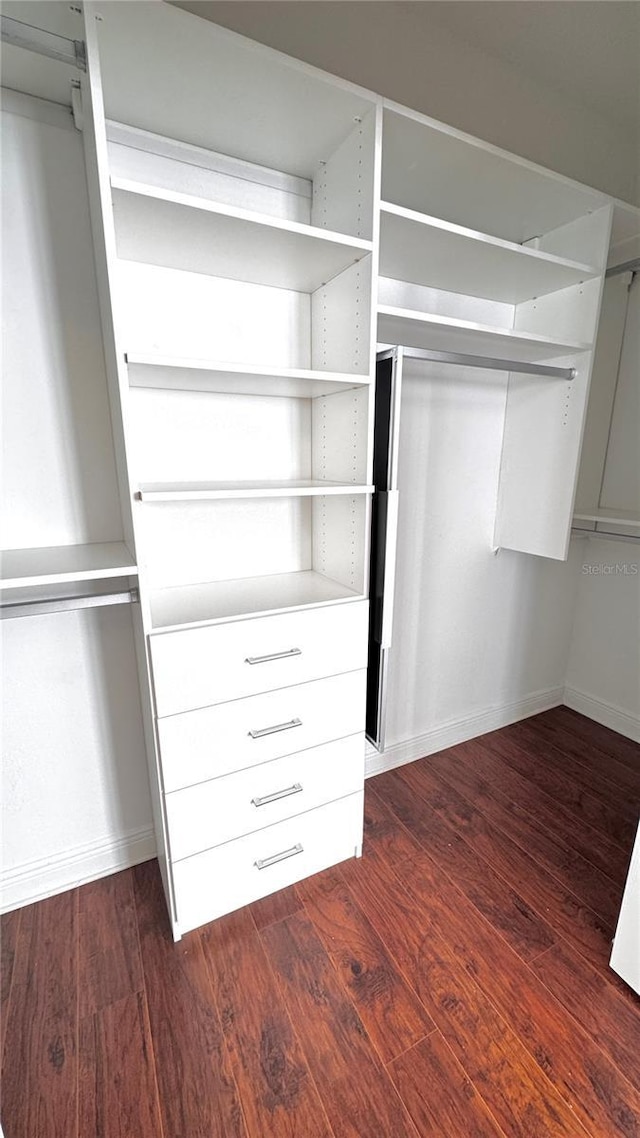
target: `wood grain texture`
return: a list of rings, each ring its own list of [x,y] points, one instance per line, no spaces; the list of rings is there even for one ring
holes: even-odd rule
[[[161,1090],[161,1117],[166,1138],[209,1138],[213,1134],[231,1138],[245,1138],[246,1132],[236,1086],[231,1071],[214,1002],[207,963],[198,934],[191,934],[175,946],[170,939],[160,876],[156,861],[135,867],[132,873],[158,1086]]]
[[[470,844],[429,805],[419,793],[423,789],[422,779],[418,781],[418,794],[414,788],[414,768],[417,764],[384,775],[384,791],[386,800],[404,824],[410,828],[414,836],[434,857],[481,914],[487,918],[495,930],[507,939],[525,960],[535,956],[553,944],[555,938],[549,925],[492,867],[487,860],[476,853]]]
[[[541,745],[535,748],[517,743],[503,731],[495,731],[480,737],[476,742],[499,756],[513,769],[547,795],[571,811],[575,819],[606,835],[612,843],[618,846],[628,862],[628,851],[633,844],[635,829],[632,821],[621,817],[619,810],[604,801],[598,792],[585,789],[584,785],[554,765],[547,746]],[[610,865],[619,866],[619,861],[613,860]]]
[[[144,995],[138,992],[115,1002],[88,1016],[81,1022],[79,1031],[78,1132],[85,1138],[154,1138],[165,1138],[160,1118],[158,1092],[156,1084],[150,1032]]]
[[[541,716],[542,723],[557,724],[572,734],[577,735],[629,767],[640,776],[640,744],[600,724],[565,706],[558,706]]]
[[[428,774],[434,788],[428,791],[426,774],[421,783],[421,793],[432,808],[455,832],[462,833],[467,842],[524,900],[536,912],[542,914],[554,933],[562,935],[580,952],[597,966],[608,966],[613,928],[560,883],[497,827],[484,817],[469,801],[450,786],[437,783],[436,776]],[[381,778],[391,778],[395,772]]]
[[[335,1138],[378,1138],[382,1133],[397,1138],[416,1138],[416,1132],[386,1072],[376,1061],[364,1025],[343,989],[319,938],[307,916],[296,915],[267,929],[261,934],[299,1033],[308,1063],[321,1095]]]
[[[2,1078],[2,1122],[8,1138],[66,1138],[75,1132],[77,1108],[77,891],[73,890],[22,909],[8,1019]]]
[[[370,780],[366,788],[364,854],[172,943],[159,874],[155,861],[9,915],[2,922],[4,1062],[2,1120],[6,1138],[477,1138],[640,1138],[640,1000],[608,966],[612,929],[608,881],[621,893],[635,828],[629,780],[636,778],[632,752],[604,729],[593,732],[584,718],[558,712],[529,720]]]
[[[620,904],[620,889],[614,878],[603,872],[584,856],[575,840],[568,843],[563,812],[552,810],[540,791],[530,791],[526,783],[486,750],[472,742],[462,744],[452,753],[447,751],[431,756],[428,762],[421,765],[414,776],[418,779],[436,774],[464,795],[485,816],[583,902],[614,927]],[[581,847],[589,848],[588,840],[583,841],[581,832]],[[623,873],[623,866],[618,864],[618,874]]]
[[[95,1011],[143,989],[143,976],[131,874],[123,871],[87,885],[78,894],[79,992],[80,996],[79,1015],[80,1021]]]
[[[6,1027],[14,970],[16,950],[22,914],[22,910],[15,910],[0,917],[0,1065],[3,1056]]]
[[[329,1138],[331,1131],[297,1037],[249,912],[245,908],[205,927],[201,934],[210,973],[212,988],[219,1013],[235,1079],[240,1093],[249,1134],[262,1136],[307,1135],[311,1138]]]
[[[248,907],[257,929],[259,930],[288,917],[299,911],[302,907],[302,903],[294,886],[290,886],[255,902]]]
[[[625,998],[625,991],[613,986],[609,976],[603,974],[572,953],[564,943],[560,942],[532,962],[532,969],[565,1008],[593,1039],[612,1059],[630,1082],[640,1090],[640,999],[627,989],[630,998]]]
[[[377,927],[403,971],[410,975],[419,995],[443,1036],[494,1118],[510,1138],[533,1138],[542,1135],[577,1138],[585,1132],[569,1105],[558,1092],[510,1025],[509,1018],[500,1014],[456,956],[454,947],[439,934],[436,926],[417,898],[408,895],[392,870],[381,861],[371,859],[358,867],[346,862],[345,873],[354,897]]]
[[[353,901],[338,870],[333,868],[300,884],[298,890],[304,902],[305,911],[313,923],[381,1059],[386,1062],[401,1054],[434,1029],[435,1025],[400,972],[373,928]]]
[[[399,1093],[406,1105],[420,1135],[424,1138],[484,1138],[509,1138],[498,1126],[453,1053],[439,1033],[434,1033],[390,1064],[389,1070]]]

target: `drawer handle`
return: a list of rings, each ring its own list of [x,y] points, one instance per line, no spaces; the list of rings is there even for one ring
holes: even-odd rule
[[[247,734],[253,739],[257,739],[294,728],[302,725],[302,721],[296,717],[290,721],[256,730],[250,730]]]
[[[302,845],[298,843],[291,848],[266,858],[256,860],[254,864],[259,871],[279,862],[302,853],[303,849]]]
[[[300,655],[302,654],[302,650],[298,648],[291,648],[291,649],[261,656],[249,657],[245,658],[245,664],[254,665],[281,659],[284,659]]]
[[[260,797],[254,797],[251,801],[256,808],[302,792],[303,788],[300,783],[296,783],[291,786],[277,792],[273,792],[267,795]]]

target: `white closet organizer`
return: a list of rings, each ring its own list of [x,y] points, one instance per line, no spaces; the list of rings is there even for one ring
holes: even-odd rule
[[[508,391],[494,545],[564,560],[567,556],[579,454],[613,209],[603,196],[388,102],[384,109],[378,334],[380,342],[490,357],[506,361],[538,362],[575,369],[575,379],[562,382],[511,374]]]
[[[142,680],[153,691],[149,740],[159,852],[175,936],[361,850],[372,430],[374,182],[379,169],[379,111],[374,99],[164,5],[103,6],[98,27],[86,6],[88,75],[83,91],[83,115],[89,158],[95,141],[94,227],[103,274],[103,323],[114,330],[107,348],[126,430],[126,466],[140,574]]]

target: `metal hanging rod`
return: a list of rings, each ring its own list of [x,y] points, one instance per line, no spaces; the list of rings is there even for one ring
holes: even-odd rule
[[[86,51],[84,42],[66,37],[3,15],[0,18],[0,38],[7,43],[48,57],[86,71]]]
[[[640,542],[640,534],[622,534],[614,531],[592,530],[585,529],[574,525],[571,529],[571,535],[587,538],[594,538],[604,539],[610,541],[617,541],[629,543],[633,543]]]
[[[576,369],[558,367],[547,365],[467,354],[435,351],[423,349],[402,347],[402,352],[405,358],[423,360],[433,362],[485,369],[515,372],[565,380],[573,380],[576,375]]]
[[[636,258],[626,262],[612,266],[606,270],[605,276],[608,278],[617,275],[628,272],[636,273],[640,268],[640,258]]]
[[[137,603],[139,599],[139,594],[137,588],[120,592],[84,594],[62,597],[32,599],[17,601],[0,601],[0,619],[7,619],[82,609],[124,604]]]

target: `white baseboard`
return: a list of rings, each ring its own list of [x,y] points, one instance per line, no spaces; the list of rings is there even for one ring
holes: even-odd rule
[[[563,703],[568,707],[636,742],[640,743],[640,717],[626,711],[618,706],[590,695],[572,687],[565,686],[564,690]]]
[[[476,714],[440,725],[420,736],[392,746],[381,753],[371,746],[367,746],[365,769],[367,778],[373,776],[458,744],[562,704],[566,689],[561,686],[532,694],[523,699],[498,706]]]
[[[152,827],[146,827],[114,838],[102,839],[80,845],[56,855],[31,861],[12,869],[3,871],[0,877],[1,912],[6,912],[57,894],[150,859],[156,855],[155,835]]]

